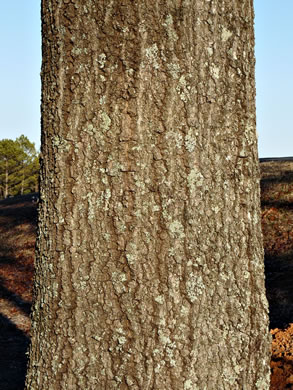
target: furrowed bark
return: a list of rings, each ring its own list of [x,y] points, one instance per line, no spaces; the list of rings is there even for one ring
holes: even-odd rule
[[[230,389],[268,389],[270,348],[267,307],[265,292],[259,200],[259,177],[255,120],[253,4],[251,0],[193,1],[188,0],[134,1],[126,0],[96,1],[42,0],[43,37],[42,96],[42,149],[41,192],[35,287],[35,299],[29,369],[26,384],[26,390],[95,389],[179,390]]]

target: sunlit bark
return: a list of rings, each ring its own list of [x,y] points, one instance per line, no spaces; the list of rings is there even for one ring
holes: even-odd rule
[[[195,1],[135,1],[125,0],[72,2],[58,0],[43,0],[42,9],[43,30],[42,163],[40,213],[31,350],[26,390],[90,389],[185,390],[244,390],[269,389],[269,349],[267,305],[264,286],[263,256],[259,210],[258,162],[255,125],[253,6],[251,0]]]

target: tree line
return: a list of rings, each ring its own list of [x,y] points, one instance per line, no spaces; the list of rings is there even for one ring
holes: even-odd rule
[[[0,199],[6,198],[10,196],[22,195],[38,191],[39,169],[39,155],[35,147],[35,144],[31,142],[26,136],[22,135],[14,140],[10,139],[4,139],[0,140]]]

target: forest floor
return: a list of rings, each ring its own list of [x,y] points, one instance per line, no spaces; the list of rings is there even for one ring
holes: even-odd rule
[[[29,338],[30,322],[29,315],[31,306],[32,294],[32,284],[34,269],[34,253],[36,230],[37,207],[32,201],[32,195],[26,195],[19,197],[9,198],[0,202],[0,390],[23,390],[26,370],[27,358],[26,354],[29,344]]]
[[[293,161],[277,161],[262,161],[261,166],[262,179],[261,184],[262,220],[265,254],[266,284],[267,292],[270,308],[270,326],[273,339],[271,367],[272,374],[271,383],[271,390],[293,389]],[[37,205],[32,202],[32,194],[0,201],[0,390],[23,390],[27,359],[26,353],[29,343],[30,322],[29,317],[32,295],[32,284],[34,269],[34,251],[36,232]]]
[[[270,161],[264,161],[260,164],[262,177],[261,186],[262,224],[264,241],[265,257],[266,288],[270,311],[270,325],[272,337],[271,382],[271,390],[293,389],[293,162],[292,159],[285,161],[280,160]]]

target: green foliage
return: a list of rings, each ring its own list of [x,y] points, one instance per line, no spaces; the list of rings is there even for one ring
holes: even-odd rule
[[[39,162],[38,155],[36,151],[34,143],[30,142],[26,136],[22,135],[14,141],[10,139],[4,139],[0,140],[0,198],[5,198],[11,195],[13,196],[21,194],[25,194],[38,191]]]

